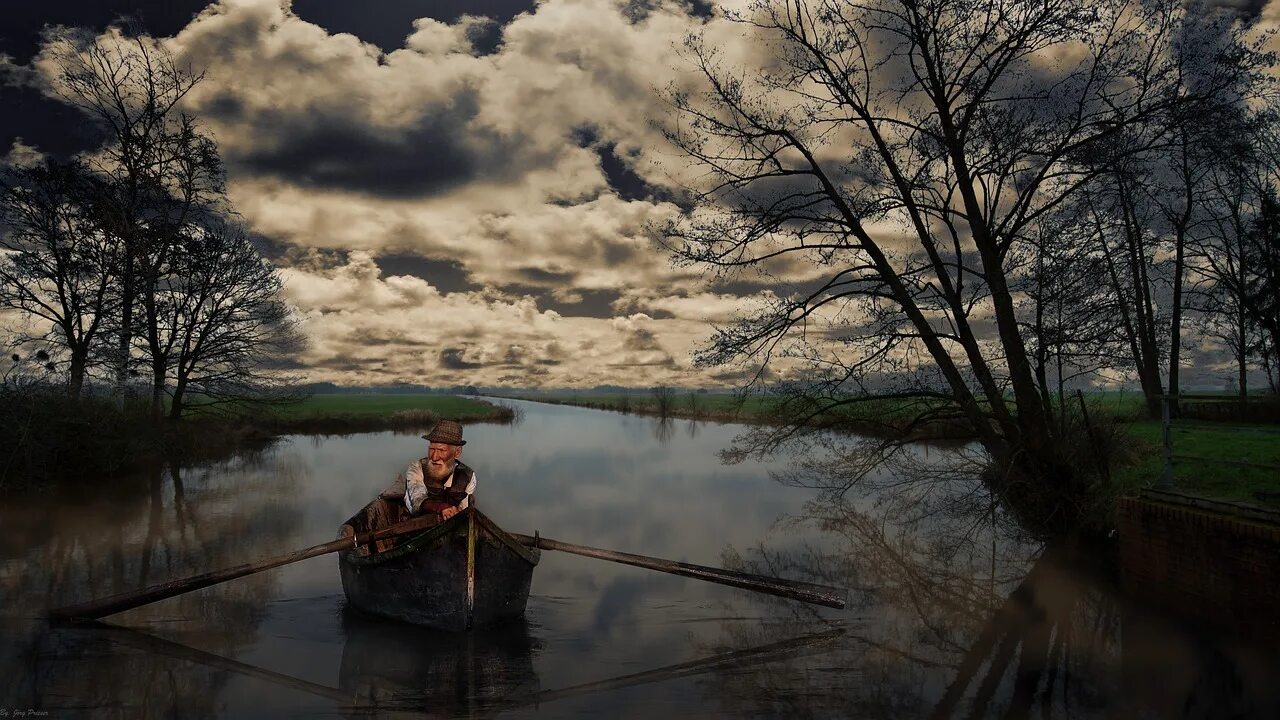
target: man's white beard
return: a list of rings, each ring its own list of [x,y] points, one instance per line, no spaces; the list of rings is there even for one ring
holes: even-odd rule
[[[453,472],[455,465],[455,461],[448,461],[438,466],[436,463],[428,463],[427,472],[429,478],[433,481],[438,482],[442,482],[447,479]]]

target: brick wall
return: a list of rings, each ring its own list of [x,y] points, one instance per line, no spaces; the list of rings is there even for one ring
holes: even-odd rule
[[[1126,592],[1143,602],[1193,620],[1273,641],[1280,640],[1280,530],[1280,515],[1229,503],[1216,503],[1169,493],[1150,492],[1139,498],[1121,499],[1119,506],[1120,563]]]

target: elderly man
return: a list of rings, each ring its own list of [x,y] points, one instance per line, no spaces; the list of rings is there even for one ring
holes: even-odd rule
[[[428,443],[428,456],[411,462],[404,474],[404,504],[409,513],[415,515],[429,512],[440,513],[445,521],[468,507],[476,488],[476,474],[471,468],[460,462],[463,447],[462,426],[457,422],[445,420],[439,422],[429,434],[422,436]]]

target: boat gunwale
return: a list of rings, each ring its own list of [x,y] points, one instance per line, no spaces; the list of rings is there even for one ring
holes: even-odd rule
[[[465,521],[468,514],[473,513],[477,521],[501,544],[532,566],[536,566],[540,559],[540,553],[525,547],[478,510],[471,507],[444,521],[419,533],[403,539],[393,548],[383,552],[362,555],[353,548],[340,552],[340,560],[356,565],[379,565],[425,550],[427,545],[449,534]],[[373,503],[379,502],[380,498],[376,498],[361,509],[361,513]],[[357,513],[344,525],[348,525],[361,514]]]

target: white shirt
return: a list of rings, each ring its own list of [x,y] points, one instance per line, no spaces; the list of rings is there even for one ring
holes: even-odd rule
[[[410,464],[405,473],[405,488],[404,503],[410,513],[417,513],[428,494],[420,461],[415,460]],[[477,475],[473,469],[471,479],[465,490],[467,497],[457,506],[459,510],[466,509],[469,505],[470,497],[474,495],[477,483]],[[455,474],[451,472],[450,476],[444,482],[443,487],[451,489]]]

